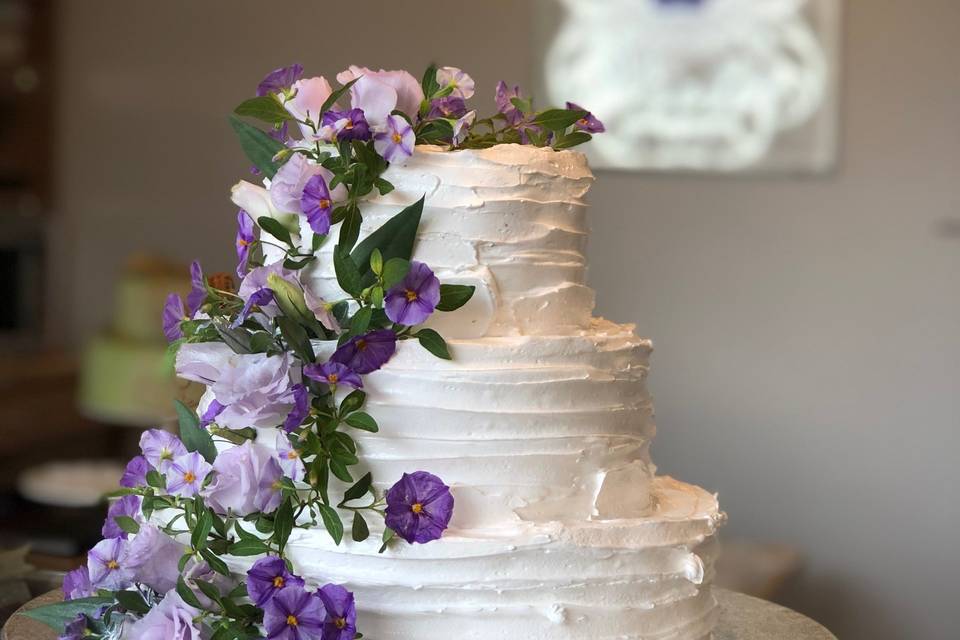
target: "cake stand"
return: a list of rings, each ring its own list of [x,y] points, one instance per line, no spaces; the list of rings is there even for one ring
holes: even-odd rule
[[[819,624],[804,616],[791,610],[772,603],[739,593],[718,589],[714,589],[716,596],[721,606],[721,620],[714,633],[714,640],[836,640],[835,636]],[[0,632],[0,640],[56,640],[57,634],[44,625],[31,619],[14,614]],[[61,600],[61,591],[55,590],[37,598],[26,604],[21,610]]]

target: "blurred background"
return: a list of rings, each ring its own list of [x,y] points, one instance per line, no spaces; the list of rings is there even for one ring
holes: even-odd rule
[[[0,548],[31,544],[31,563],[49,571],[70,566],[99,533],[98,486],[112,487],[120,473],[109,460],[125,451],[141,428],[169,419],[168,397],[192,392],[165,378],[159,316],[164,293],[186,287],[186,263],[200,257],[209,270],[231,270],[234,209],[227,190],[249,170],[225,118],[269,70],[298,60],[312,74],[331,76],[350,64],[421,71],[431,61],[462,67],[473,76],[490,112],[497,80],[537,90],[543,103],[570,95],[608,121],[612,143],[591,151],[598,179],[592,191],[591,279],[601,316],[636,324],[656,345],[652,378],[659,430],[653,454],[662,471],[718,492],[729,519],[721,583],[773,598],[817,619],[843,639],[956,638],[960,465],[960,73],[960,4],[952,1],[652,0],[435,2],[320,2],[0,0]],[[0,607],[21,596],[23,575],[35,580],[20,551],[0,553]]]

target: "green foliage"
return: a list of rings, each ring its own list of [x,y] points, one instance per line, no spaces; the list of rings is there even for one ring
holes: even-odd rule
[[[284,122],[295,120],[290,114],[273,95],[249,98],[239,105],[234,111],[237,116],[250,117],[272,124],[280,124]]]
[[[179,422],[180,437],[188,451],[198,451],[206,461],[212,463],[217,455],[216,448],[209,432],[199,426],[199,420],[195,412],[178,400],[174,400]]]
[[[436,308],[438,311],[449,312],[454,311],[465,305],[471,299],[475,292],[475,286],[469,285],[441,284],[440,289],[440,300]]]
[[[20,612],[19,614],[40,622],[50,627],[58,632],[62,632],[66,624],[72,620],[80,613],[91,617],[103,606],[115,603],[115,598],[111,595],[77,599],[70,600],[42,606]]]
[[[284,144],[272,138],[262,131],[232,115],[229,120],[231,125],[239,139],[241,147],[252,164],[268,178],[273,178],[280,165],[273,159],[277,154],[288,150]]]
[[[445,341],[435,330],[427,328],[421,330],[415,334],[421,345],[432,354],[439,358],[447,360],[452,359]]]

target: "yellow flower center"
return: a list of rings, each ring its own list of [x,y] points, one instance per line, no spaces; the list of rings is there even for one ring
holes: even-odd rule
[[[162,460],[172,460],[174,454],[169,449],[163,448],[161,449],[160,458]]]
[[[184,474],[183,478],[185,483],[189,484],[193,483],[196,479],[196,478],[195,474],[189,471],[188,471]]]
[[[416,514],[420,514],[423,510],[423,505],[420,503],[414,503],[411,507],[411,511]]]
[[[349,119],[348,118],[344,127],[345,129],[349,130],[353,128],[354,126],[353,121]]]
[[[295,459],[299,458],[299,451],[297,450],[292,450],[287,453],[287,458],[293,460],[291,459]]]
[[[395,144],[399,144],[402,142],[402,138],[401,134],[397,133],[393,133],[395,134],[392,134],[392,139]]]
[[[339,618],[335,618],[334,622],[335,626],[339,629],[344,629],[346,625],[346,620],[342,617],[337,617]]]
[[[358,351],[364,351],[367,347],[367,343],[364,339],[359,339],[356,344],[356,347]]]
[[[417,292],[410,289],[405,289],[405,295],[406,299],[410,302],[417,300],[418,296]]]
[[[239,247],[243,247],[248,246],[252,243],[244,239],[241,238],[237,240],[237,244]]]
[[[115,560],[111,559],[106,563],[106,567],[110,570],[115,570],[119,568],[119,563]]]
[[[319,204],[320,208],[324,208],[325,209],[330,207],[332,202],[328,199],[320,199]]]
[[[588,121],[587,118],[582,118],[577,122],[581,125],[584,126],[588,125]]]
[[[281,588],[284,586],[285,582],[284,578],[281,576],[276,576],[273,580],[273,586],[277,588]]]
[[[328,382],[332,384],[336,384],[338,382],[339,378],[338,374],[334,373],[332,373],[327,376],[328,378]]]
[[[289,616],[288,614],[286,621],[289,626],[296,626],[298,625],[298,621],[296,616],[292,614],[290,614]]]

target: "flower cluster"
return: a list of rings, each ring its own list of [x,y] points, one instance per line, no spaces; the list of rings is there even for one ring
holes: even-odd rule
[[[377,489],[371,472],[356,472],[362,452],[354,435],[379,431],[377,420],[365,410],[364,377],[384,368],[403,341],[414,340],[438,358],[452,357],[444,339],[426,324],[436,312],[451,312],[470,302],[474,287],[442,283],[429,265],[411,259],[424,201],[412,203],[360,240],[362,211],[371,197],[394,189],[383,176],[390,165],[406,163],[420,143],[472,149],[512,142],[565,149],[588,140],[604,126],[579,105],[537,112],[517,87],[496,86],[497,114],[481,119],[466,104],[474,95],[474,80],[459,68],[430,66],[419,82],[409,73],[352,66],[337,75],[338,89],[323,77],[304,78],[300,64],[270,72],[230,120],[263,185],[240,181],[231,195],[237,205],[236,274],[206,275],[197,261],[190,266],[192,288],[186,298],[170,294],[161,317],[178,376],[207,387],[196,410],[177,403],[180,437],[156,428],[142,433],[139,454],[128,463],[102,529],[104,539],[89,552],[87,565],[68,573],[63,585],[66,603],[37,610],[45,621],[57,620],[65,638],[241,638],[351,640],[359,637],[353,594],[335,583],[310,590],[296,573],[287,545],[294,530],[324,527],[334,544],[341,545],[348,517],[352,541],[365,543],[373,528],[381,531],[380,552],[399,539],[415,545],[439,539],[451,521],[455,497],[441,479],[424,470],[405,473],[388,490]],[[322,256],[329,256],[337,287],[315,274]],[[236,578],[245,558],[256,558],[243,580]],[[321,251],[338,224],[337,243],[328,251]],[[242,116],[269,123],[268,132],[251,125]]]

